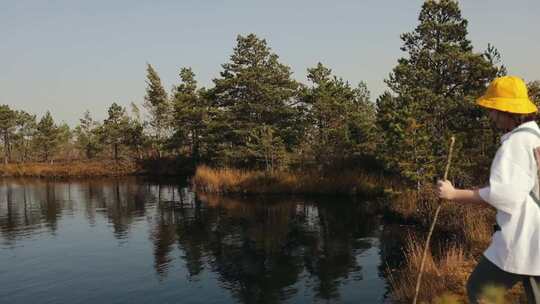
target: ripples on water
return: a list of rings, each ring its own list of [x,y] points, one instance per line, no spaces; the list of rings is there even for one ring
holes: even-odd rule
[[[258,197],[235,199],[193,194],[182,182],[159,182],[130,178],[67,182],[57,182],[38,180],[0,180],[0,303],[298,303],[379,303],[383,302],[387,287],[382,275],[382,257],[387,256],[392,239],[383,232],[378,217],[368,211],[365,202],[332,198],[320,199],[308,198]]]

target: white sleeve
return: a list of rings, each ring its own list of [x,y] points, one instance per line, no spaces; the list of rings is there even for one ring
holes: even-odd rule
[[[499,148],[492,164],[490,173],[489,186],[479,190],[479,195],[487,202],[496,208],[510,214],[519,209],[526,199],[533,186],[534,182],[529,173],[528,164],[530,155],[524,147],[512,147],[508,144],[504,145]]]
[[[484,187],[478,190],[479,196],[486,202],[490,201],[489,200],[489,196],[490,188],[489,186],[485,187]]]

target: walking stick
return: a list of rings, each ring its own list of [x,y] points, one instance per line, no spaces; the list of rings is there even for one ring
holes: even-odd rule
[[[417,303],[418,296],[420,288],[422,276],[428,251],[431,237],[433,233],[434,228],[437,221],[438,217],[442,204],[442,200],[440,200],[439,204],[436,210],[426,241],[424,248],[420,267],[419,272],[416,283],[415,293],[413,301],[413,304]],[[455,143],[455,138],[456,137],[452,136],[450,141],[450,145],[448,155],[447,162],[444,175],[444,180],[448,179],[447,178],[452,156],[454,143]]]

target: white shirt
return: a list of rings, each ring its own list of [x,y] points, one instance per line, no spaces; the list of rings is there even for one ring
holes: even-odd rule
[[[501,230],[494,233],[491,244],[484,253],[485,257],[503,270],[517,274],[540,276],[540,208],[528,193],[533,189],[538,190],[537,167],[533,149],[540,146],[540,138],[533,134],[526,132],[509,132],[501,137],[501,144],[491,165],[489,186],[479,190],[479,196],[497,209],[496,220]],[[539,132],[540,130],[536,122],[526,122],[516,128],[532,128]]]

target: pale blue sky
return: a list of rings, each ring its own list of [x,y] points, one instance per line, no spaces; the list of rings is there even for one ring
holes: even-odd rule
[[[306,69],[320,61],[332,68],[335,74],[353,83],[366,81],[374,99],[386,88],[383,82],[401,55],[399,34],[415,29],[422,0],[367,0],[327,1],[305,0],[296,1],[186,0],[171,1],[99,0],[86,1],[68,0],[32,1],[22,0],[0,1],[0,103],[41,115],[49,109],[57,120],[74,125],[88,108],[97,119],[104,119],[107,107],[114,101],[126,106],[131,102],[142,103],[145,91],[145,65],[148,61],[157,69],[168,91],[178,80],[177,73],[182,66],[192,66],[201,85],[209,86],[231,54],[237,34],[255,33],[265,39],[285,64],[291,66],[296,79],[305,82]],[[484,50],[490,42],[499,49],[509,72],[529,80],[540,79],[540,0],[468,0],[461,2],[462,13],[469,21],[469,36],[476,50]]]

